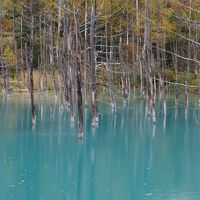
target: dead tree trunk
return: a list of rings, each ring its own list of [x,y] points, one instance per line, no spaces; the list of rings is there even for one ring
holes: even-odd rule
[[[43,43],[44,45],[43,40],[45,36],[45,35],[41,33],[43,33],[42,28],[42,15],[40,15],[40,28],[39,32],[40,36],[40,58],[38,59],[39,67],[40,76],[39,85],[39,91],[42,92],[43,92],[44,88],[44,81],[43,83],[44,77],[44,72],[43,68],[44,70],[43,66],[44,64],[43,53],[43,47],[44,49]]]
[[[115,109],[116,105],[115,95],[114,84],[113,69],[112,65],[109,65],[109,61],[111,64],[113,61],[113,46],[112,48],[113,42],[113,30],[112,19],[111,21],[110,30],[111,28],[110,33],[111,31],[110,36],[110,53],[109,51],[110,56],[108,56],[108,21],[106,18],[105,26],[105,30],[106,46],[106,68],[109,74],[109,83],[110,99],[110,103],[113,109],[114,107]],[[112,0],[111,2],[110,15],[112,12]],[[106,7],[108,6],[108,2],[106,0]],[[105,14],[107,15],[107,10]]]
[[[178,48],[177,43],[177,38],[174,45],[174,50],[176,51],[174,51],[176,55],[174,57],[175,70],[176,78],[175,93],[175,102],[176,108],[179,104],[179,100],[178,89],[178,60],[177,56],[176,56],[178,52],[177,53]]]
[[[25,48],[24,46],[25,54],[24,52],[25,56],[25,61],[26,75],[26,86],[30,95],[31,95],[30,88],[30,68],[29,64],[30,66],[29,61],[29,53],[27,43],[25,43]]]
[[[92,99],[92,126],[96,126],[96,122],[98,121],[97,104],[97,99],[96,82],[96,68],[95,51],[94,35],[96,19],[94,7],[92,4],[91,12],[91,16],[90,33],[90,48],[91,53],[90,57],[91,61],[90,63],[91,67],[91,81]]]
[[[113,108],[116,107],[115,91],[114,84],[114,80],[113,69],[112,65],[110,65],[109,70],[110,71],[109,74],[109,80],[110,78],[109,83],[110,87],[111,99],[111,104]],[[113,35],[112,37],[113,31],[113,27],[111,24],[111,32],[110,47],[110,57],[109,62],[112,63],[113,61]]]
[[[186,83],[185,92],[185,106],[187,110],[189,104],[188,91],[188,83],[189,75],[190,67],[190,63],[189,59],[191,58],[191,43],[188,39],[188,53],[187,68],[186,81],[185,85]],[[188,38],[191,38],[191,25],[189,20],[188,22]],[[191,19],[191,13],[192,15],[191,10],[190,8],[189,15],[189,19],[190,21]],[[190,0],[190,7],[192,7],[192,0]]]
[[[149,108],[152,116],[153,123],[156,123],[155,104],[154,106],[153,95],[153,85],[152,81],[151,66],[151,60],[150,51],[151,53],[150,46],[150,31],[151,27],[150,22],[150,13],[149,4],[149,0],[146,0],[145,3],[145,11],[146,19],[145,24],[144,47],[143,51],[144,61],[144,65],[146,72],[146,77],[147,91],[149,104]]]
[[[18,62],[18,57],[17,46],[16,37],[16,32],[15,34],[16,30],[15,13],[15,8],[13,5],[13,42],[14,46],[13,44],[14,48],[16,60],[15,58],[16,65],[15,63],[16,67],[16,78],[18,81],[18,87],[19,85],[19,71],[18,67],[19,69]]]
[[[67,38],[68,22],[67,4],[69,2],[66,0],[64,2],[64,40],[63,53],[64,59],[63,57],[64,61],[64,90],[65,98],[67,105],[68,108],[70,104],[69,95],[69,89],[68,80],[69,76],[68,72],[69,74],[68,65],[69,67],[68,59]]]
[[[87,106],[87,101],[88,85],[88,60],[87,45],[88,39],[87,34],[87,30],[88,14],[88,0],[85,0],[85,27],[84,34],[85,44],[84,48],[85,46],[84,52],[85,50],[84,55],[84,83],[85,87],[84,96],[85,102],[85,106]]]
[[[82,85],[81,78],[82,80],[81,73],[81,54],[79,34],[80,30],[79,29],[78,15],[76,13],[75,16],[75,21],[76,39],[76,70],[77,88],[78,107],[78,122],[79,132],[78,136],[79,138],[83,138],[83,133],[84,135],[83,128],[83,109],[82,94],[81,83]],[[78,12],[79,11],[75,12],[78,13]]]
[[[2,43],[3,39],[3,35],[2,24],[2,19],[3,5],[3,1],[0,1],[0,14],[1,12],[0,19],[0,65],[1,67],[0,72],[3,73],[4,73],[3,68],[3,44],[2,46],[3,42]],[[0,75],[3,76],[3,74]]]
[[[68,63],[69,61],[69,77],[67,81],[68,81],[69,89],[69,96],[70,108],[71,122],[74,122],[75,115],[74,112],[73,91],[73,86],[72,88],[73,80],[73,69],[72,65],[73,67],[72,52],[72,35],[71,24],[68,24],[68,32],[67,37],[68,35],[68,41],[67,43],[68,47],[69,59]]]
[[[61,19],[62,15],[61,17],[62,5],[62,1],[60,0],[58,0],[58,25],[57,40],[57,59],[58,75],[58,79],[59,87],[60,97],[61,105],[63,105],[62,90],[62,74],[61,70],[62,72],[61,67],[62,63],[61,52],[60,40],[61,28]]]
[[[134,93],[136,89],[136,66],[135,53],[135,49],[136,51],[135,46],[135,34],[134,27],[132,27],[131,35],[132,37],[132,64],[133,78],[133,89]],[[134,25],[135,21],[133,15],[131,21],[132,21],[132,25]]]
[[[143,98],[144,98],[144,86],[143,73],[143,69],[142,65],[141,56],[139,55],[140,43],[141,43],[140,40],[141,40],[139,34],[140,36],[140,24],[139,17],[140,13],[139,6],[139,2],[140,1],[136,0],[136,25],[137,29],[136,27],[137,41],[137,48],[136,52],[137,50],[136,55],[137,65],[139,66],[140,82],[140,97]]]
[[[161,59],[160,44],[159,46],[160,38],[160,0],[156,0],[156,10],[157,14],[155,15],[157,15],[156,20],[157,18],[156,34],[156,53],[157,65],[159,80],[159,90],[160,92],[163,88],[164,87],[162,77],[162,68]]]
[[[29,57],[29,65],[30,71],[29,69],[30,75],[30,86],[31,102],[32,119],[32,124],[35,124],[36,122],[35,104],[34,99],[34,90],[33,73],[33,66],[34,68],[33,58],[34,54],[33,56],[34,40],[34,32],[35,20],[33,8],[33,1],[31,1],[31,6],[30,4],[31,10],[31,22],[30,29],[31,27],[30,43],[30,47],[28,48],[30,48],[29,52],[30,50]]]
[[[55,98],[57,98],[56,82],[55,75],[55,68],[54,64],[55,66],[54,57],[54,42],[53,27],[52,13],[50,11],[49,16],[50,23],[49,28],[49,41],[50,39],[49,46],[49,51],[50,61],[51,73],[51,77],[53,85],[53,93]]]
[[[22,11],[22,15],[20,19],[20,36],[21,34],[20,41],[20,46],[21,50],[20,52],[21,66],[21,70],[23,78],[23,84],[25,88],[26,85],[26,67],[25,67],[26,65],[24,61],[24,53],[23,38],[23,16],[22,18],[23,14],[23,9]]]
[[[121,35],[120,34],[119,45],[119,57],[122,68],[121,80],[122,86],[122,91],[124,104],[126,104],[128,95],[127,94],[127,84],[126,77],[125,66],[123,56],[123,48],[122,50],[123,39]],[[122,32],[122,18],[120,21],[120,32]]]
[[[126,12],[127,17],[126,21],[127,19],[126,25],[127,23],[126,32],[126,67],[128,70],[128,72],[126,74],[126,79],[125,77],[126,84],[125,93],[126,91],[127,100],[130,96],[130,92],[131,88],[130,77],[129,60],[129,49],[128,51],[129,47],[129,17],[128,8],[127,10],[127,14]]]

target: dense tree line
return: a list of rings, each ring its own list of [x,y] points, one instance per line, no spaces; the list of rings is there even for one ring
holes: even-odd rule
[[[87,106],[88,96],[91,97],[92,119],[91,125],[95,127],[98,120],[98,102],[97,95],[99,90],[108,90],[110,97],[110,104],[115,111],[116,105],[116,97],[120,95],[117,91],[121,91],[125,105],[132,92],[138,89],[141,98],[147,98],[149,105],[149,115],[156,124],[155,97],[157,90],[165,100],[169,84],[175,88],[175,102],[178,107],[180,90],[185,88],[185,106],[188,107],[189,100],[188,95],[189,88],[200,88],[200,63],[199,59],[200,47],[200,10],[196,9],[200,6],[199,0],[77,0],[1,0],[0,7],[0,58],[1,88],[5,95],[9,94],[14,88],[27,88],[31,96],[32,123],[36,123],[34,96],[34,90],[37,89],[41,92],[46,92],[51,88],[55,98],[59,98],[61,105],[70,109],[71,118],[74,122],[76,103],[77,102],[79,125],[79,137],[83,138],[83,106]],[[34,77],[37,71],[39,75],[39,81],[38,88],[36,88],[36,81]]]

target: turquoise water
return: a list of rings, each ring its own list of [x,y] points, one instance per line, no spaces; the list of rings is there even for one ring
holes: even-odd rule
[[[77,125],[70,123],[68,111],[60,108],[57,103],[46,97],[38,97],[36,106],[37,112],[37,125],[32,128],[28,96],[24,95],[14,95],[7,99],[0,97],[0,200],[119,200],[141,200],[145,199],[162,200],[200,200],[200,110],[196,98],[191,102],[187,114],[183,108],[174,109],[174,99],[167,99],[167,116],[163,115],[163,102],[157,99],[157,126],[153,126],[146,114],[146,103],[136,98],[126,107],[118,109],[114,114],[108,105],[100,103],[100,121],[97,128],[93,129],[90,124],[90,109],[84,111],[85,122],[85,137],[83,141],[77,140]]]

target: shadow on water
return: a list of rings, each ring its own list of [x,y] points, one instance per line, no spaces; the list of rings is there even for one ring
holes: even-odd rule
[[[31,116],[28,97],[23,95],[15,95],[8,98],[0,98],[0,189],[1,199],[30,200],[42,199],[51,200],[63,200],[67,199],[82,200],[118,200],[158,199],[198,199],[200,194],[199,190],[200,186],[200,155],[200,137],[199,133],[200,121],[199,105],[193,101],[187,110],[182,107],[175,108],[173,99],[168,99],[165,106],[162,99],[157,98],[156,104],[157,122],[155,127],[148,115],[148,106],[146,101],[135,98],[126,105],[114,111],[108,106],[100,102],[100,121],[96,129],[91,127],[90,108],[84,110],[84,126],[86,135],[83,141],[77,140],[77,123],[70,123],[70,116],[67,110],[60,109],[59,104],[46,97],[38,97],[36,102],[37,116],[37,124],[33,128],[31,122]]]

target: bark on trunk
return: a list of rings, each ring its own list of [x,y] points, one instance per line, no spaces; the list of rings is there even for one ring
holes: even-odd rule
[[[83,138],[83,133],[84,135],[83,128],[83,110],[82,93],[81,83],[82,84],[81,78],[82,80],[81,73],[81,54],[79,34],[80,30],[79,29],[78,15],[76,13],[75,17],[76,36],[76,73],[77,85],[77,89],[78,107],[78,123],[79,131],[78,136],[80,139]],[[75,12],[77,13],[79,12]]]
[[[49,41],[50,39],[49,46],[49,50],[50,62],[51,72],[51,76],[53,87],[53,93],[55,98],[57,98],[57,91],[56,86],[57,88],[56,84],[55,73],[55,69],[54,54],[54,42],[53,27],[53,23],[52,14],[50,11],[49,16],[50,23],[49,28]]]
[[[92,125],[93,127],[96,126],[96,122],[98,121],[97,104],[97,99],[96,82],[96,68],[95,51],[95,46],[94,37],[95,25],[96,21],[95,10],[94,6],[92,6],[91,11],[91,16],[90,33],[90,38],[91,58],[91,64],[90,62],[91,68],[91,81],[92,99]]]
[[[58,80],[59,86],[60,98],[61,104],[63,107],[63,103],[62,88],[62,72],[61,68],[62,63],[61,50],[60,40],[61,28],[61,23],[62,15],[61,17],[62,5],[62,1],[60,0],[58,0],[58,25],[57,29],[58,27],[57,40],[57,59],[58,75]]]
[[[33,56],[34,40],[34,28],[35,24],[34,19],[35,21],[34,16],[33,7],[33,3],[31,0],[31,27],[30,25],[31,29],[30,44],[30,54],[29,63],[30,71],[29,69],[30,73],[30,86],[31,102],[32,119],[32,124],[35,124],[36,122],[35,103],[34,100],[34,90],[33,73],[33,66],[34,68],[33,58],[34,54]]]

